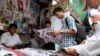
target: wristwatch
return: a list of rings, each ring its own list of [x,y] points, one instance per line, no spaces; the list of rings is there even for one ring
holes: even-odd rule
[[[65,32],[63,31],[65,30],[61,30],[61,33]]]

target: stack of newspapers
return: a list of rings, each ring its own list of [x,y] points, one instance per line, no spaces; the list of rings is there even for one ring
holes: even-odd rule
[[[23,48],[25,49],[16,50],[23,54],[23,56],[67,56],[67,55],[62,53],[58,53],[55,51],[47,50],[39,49],[27,48]]]

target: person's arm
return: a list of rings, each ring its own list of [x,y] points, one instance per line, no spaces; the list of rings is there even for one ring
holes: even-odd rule
[[[12,46],[8,46],[4,43],[0,44],[7,48],[13,48],[13,49],[21,47],[23,45],[18,45]]]
[[[25,48],[25,43],[24,43],[17,45],[13,46],[9,46],[10,48],[17,49]]]
[[[3,47],[8,47],[5,43],[1,43],[1,45],[5,46]]]
[[[50,34],[57,35],[61,33],[61,30],[53,30],[48,32],[52,33]]]
[[[63,33],[64,34],[73,35],[77,33],[75,30],[69,29],[60,29],[58,30],[59,29],[50,31],[51,33],[55,35]]]
[[[84,41],[86,42],[82,45],[78,45],[70,47],[64,48],[68,54],[74,54],[74,49],[78,55],[79,54],[83,56],[94,56],[99,54],[100,52],[100,43],[99,45],[100,41],[100,37],[99,39],[100,35],[100,32],[96,34]]]
[[[0,44],[6,47],[8,46],[5,44],[7,39],[5,34],[2,34],[1,37]]]
[[[65,34],[72,35],[76,34],[77,32],[75,30],[71,29],[67,29],[63,30],[64,29],[60,30],[60,32]]]
[[[65,49],[61,49],[56,53],[61,53],[72,56],[79,56],[79,54],[77,54],[76,50],[73,48],[69,48]]]
[[[64,49],[68,55],[75,56],[79,56],[79,55],[75,49],[73,48],[66,48],[68,49]]]

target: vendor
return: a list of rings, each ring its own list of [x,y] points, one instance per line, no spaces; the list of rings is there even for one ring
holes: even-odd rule
[[[10,24],[8,30],[8,32],[6,32],[1,35],[1,39],[0,43],[4,46],[9,48],[13,48],[18,47],[16,46],[22,44],[22,42],[18,34],[16,34],[17,29],[17,25],[15,24]]]

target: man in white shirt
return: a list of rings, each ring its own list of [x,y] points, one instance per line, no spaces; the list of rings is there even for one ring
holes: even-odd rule
[[[96,26],[97,28],[95,29],[99,29],[98,32],[97,32],[91,37],[86,40],[85,39],[85,43],[81,45],[74,46],[66,48],[63,49],[67,49],[66,50],[69,55],[74,55],[79,54],[81,56],[95,56],[100,55],[100,43],[99,45],[100,41],[100,21],[99,24],[98,22]]]
[[[99,45],[100,41],[100,12],[99,11],[95,9],[91,9],[90,13],[91,12],[91,19],[95,21],[92,22],[97,22],[96,27],[95,25],[96,30],[95,28],[95,34],[91,37],[86,40],[85,39],[85,43],[80,45],[70,47],[66,48],[63,48],[66,50],[67,54],[75,56],[75,55],[79,54],[81,56],[95,56],[100,55],[100,43]],[[94,13],[92,15],[92,13],[93,11]],[[99,12],[97,13],[94,12]],[[98,20],[97,21],[97,19],[98,19]]]
[[[15,24],[10,24],[8,30],[8,32],[6,32],[3,34],[2,34],[0,42],[3,46],[8,47],[15,48],[17,44],[18,45],[22,44],[22,41],[20,39],[18,34],[16,34],[17,29],[17,25]]]

